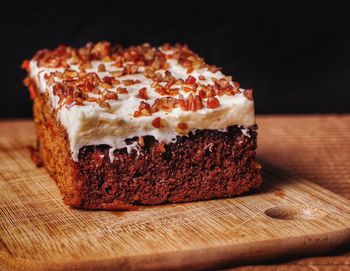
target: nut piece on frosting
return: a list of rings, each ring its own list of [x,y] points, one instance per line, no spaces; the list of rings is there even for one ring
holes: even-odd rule
[[[62,125],[66,128],[71,139],[78,146],[71,146],[76,156],[80,138],[79,131],[86,136],[90,133],[88,124],[91,117],[93,121],[100,120],[93,125],[99,125],[113,121],[119,124],[118,128],[108,132],[121,139],[115,144],[114,148],[120,148],[124,146],[124,140],[128,135],[122,131],[132,131],[138,135],[145,135],[150,134],[165,144],[172,142],[173,138],[179,135],[185,135],[196,129],[204,129],[225,130],[228,126],[237,125],[248,127],[255,124],[252,89],[245,90],[240,88],[240,84],[222,73],[218,67],[206,64],[202,58],[192,51],[185,45],[177,44],[173,46],[168,44],[158,47],[153,47],[146,43],[141,45],[124,48],[120,46],[113,46],[108,42],[89,43],[79,49],[62,45],[53,50],[46,49],[38,51],[31,61],[25,60],[21,67],[30,73],[24,81],[29,90],[32,100],[40,93],[46,93],[52,101],[52,105]],[[109,136],[106,131],[105,137]]]

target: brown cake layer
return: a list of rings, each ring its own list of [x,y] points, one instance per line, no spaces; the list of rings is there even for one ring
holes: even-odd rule
[[[261,182],[259,171],[260,166],[254,161],[256,145],[256,126],[249,129],[249,137],[243,135],[240,128],[236,126],[230,126],[226,132],[211,130],[200,130],[185,136],[178,137],[176,142],[165,145],[160,144],[152,137],[143,137],[144,146],[138,151],[134,150],[128,155],[126,148],[114,151],[112,162],[109,157],[109,146],[105,145],[91,146],[86,146],[81,149],[79,155],[79,162],[74,162],[71,155],[67,133],[57,122],[55,116],[48,101],[44,95],[40,95],[34,98],[34,111],[38,143],[38,152],[45,167],[58,184],[66,204],[79,208],[90,209],[130,209],[134,205],[153,205],[165,203],[184,202],[230,197],[241,194],[259,186]],[[140,138],[129,139],[130,144]]]

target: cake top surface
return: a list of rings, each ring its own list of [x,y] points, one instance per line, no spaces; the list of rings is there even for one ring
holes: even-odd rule
[[[160,142],[168,143],[176,139],[176,135],[185,135],[197,129],[216,129],[223,130],[232,125],[250,126],[255,124],[252,90],[245,90],[229,76],[225,76],[218,67],[206,64],[203,59],[193,52],[185,45],[172,45],[166,44],[160,47],[152,47],[148,44],[126,48],[119,46],[113,46],[108,42],[99,42],[95,44],[90,43],[80,48],[73,48],[62,45],[53,50],[45,49],[37,52],[31,61],[25,61],[22,66],[27,69],[29,76],[25,82],[29,87],[32,96],[37,95],[35,89],[48,96],[60,122],[67,130],[74,159],[76,160],[80,148],[85,145],[108,144],[112,149],[126,147],[125,139],[137,136],[152,135]]]

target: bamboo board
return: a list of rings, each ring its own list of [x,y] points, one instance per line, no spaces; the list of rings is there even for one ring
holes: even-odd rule
[[[0,141],[0,270],[44,270],[48,269],[63,270],[117,270],[194,269],[220,267],[229,264],[249,263],[289,255],[319,253],[350,242],[350,201],[306,180],[283,173],[275,169],[265,170],[264,184],[256,193],[236,198],[154,207],[144,207],[132,212],[85,211],[72,209],[64,205],[55,183],[46,173],[44,169],[37,169],[30,160],[28,146],[34,139],[32,127],[17,127],[14,133],[5,126],[1,126]]]

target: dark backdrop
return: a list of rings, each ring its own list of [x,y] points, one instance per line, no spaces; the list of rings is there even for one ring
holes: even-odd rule
[[[31,117],[31,105],[28,94],[22,83],[24,72],[20,70],[21,61],[26,58],[31,58],[36,50],[43,48],[53,48],[61,43],[76,46],[80,46],[89,41],[107,40],[124,45],[138,44],[146,41],[156,45],[166,42],[181,42],[186,43],[210,63],[222,66],[225,73],[237,79],[243,87],[255,89],[256,108],[258,113],[339,113],[350,112],[350,1],[301,1],[198,1],[125,1],[45,1],[50,3],[27,1],[11,1],[10,7],[1,7],[1,81],[1,95],[0,118]]]

